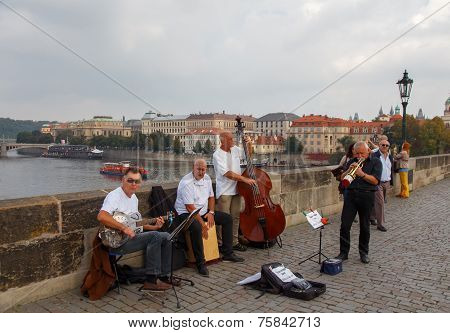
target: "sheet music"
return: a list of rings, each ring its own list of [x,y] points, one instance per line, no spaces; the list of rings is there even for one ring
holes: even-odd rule
[[[282,265],[274,268],[270,267],[271,271],[282,281],[286,283],[286,282],[290,282],[293,280],[297,278],[290,270]]]
[[[322,227],[323,225],[322,220],[321,222],[322,216],[317,212],[319,211],[315,210],[314,211],[307,214],[306,213],[306,217],[310,225],[315,229]]]
[[[243,285],[251,283],[257,281],[261,278],[261,272],[259,272],[255,274],[246,278],[245,279],[238,282],[237,281],[237,285]]]

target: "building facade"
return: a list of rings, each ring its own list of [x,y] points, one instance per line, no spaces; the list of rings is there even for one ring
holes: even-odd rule
[[[388,126],[392,125],[392,121],[391,123],[383,121],[376,121],[368,122],[362,121],[364,122],[354,122],[349,124],[350,128],[350,136],[356,141],[362,141],[373,140],[374,137],[383,134],[384,128],[388,127]]]
[[[441,116],[441,117],[444,122],[446,128],[449,129],[450,129],[450,96],[446,101],[445,103],[444,116]]]
[[[253,152],[256,154],[268,154],[281,153],[285,151],[285,139],[281,136],[269,136],[261,135],[256,138],[252,143]]]
[[[345,136],[349,136],[350,135],[351,122],[340,118],[331,118],[327,116],[315,115],[310,115],[301,117],[293,121],[289,132],[288,136],[294,136],[302,142],[304,148],[303,153],[332,153],[342,146],[336,141]]]
[[[224,130],[217,128],[204,128],[200,129],[195,129],[187,132],[184,136],[184,146],[185,152],[189,154],[194,152],[194,148],[199,141],[201,145],[204,148],[208,139],[211,143],[212,147],[212,151],[215,151],[220,145],[220,134]]]
[[[256,131],[266,136],[280,136],[286,139],[293,121],[300,117],[292,113],[271,113],[256,119]]]
[[[186,120],[186,126],[189,131],[196,129],[207,128],[215,128],[230,132],[235,133],[236,129],[236,117],[240,116],[242,121],[245,126],[245,131],[254,132],[256,127],[256,119],[252,116],[241,115],[233,114],[226,114],[224,110],[222,113],[207,113],[191,114]]]
[[[115,120],[109,116],[94,116],[93,119],[80,121],[70,124],[69,129],[71,129],[74,136],[79,137],[83,136],[87,139],[90,139],[94,136],[103,136],[108,137],[112,135],[116,135],[126,137],[131,137],[132,132],[131,127],[125,126],[125,122],[120,120]]]
[[[179,138],[182,146],[184,147],[185,143],[185,135],[188,130],[187,129],[186,120],[189,116],[181,115],[172,115],[163,117],[161,116],[156,116],[150,112],[144,115],[142,119],[142,134],[149,135],[158,132],[162,133],[166,135],[172,135],[174,139]]]

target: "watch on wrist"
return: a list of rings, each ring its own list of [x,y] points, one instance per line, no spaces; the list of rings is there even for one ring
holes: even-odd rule
[[[214,213],[216,212],[212,211],[207,212],[211,214],[214,216],[216,214]]]

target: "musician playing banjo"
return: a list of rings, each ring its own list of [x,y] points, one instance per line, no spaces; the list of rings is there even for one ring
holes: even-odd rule
[[[127,226],[116,221],[113,216],[115,212],[120,212],[127,215],[138,214],[138,200],[135,194],[141,183],[142,180],[139,168],[131,167],[126,170],[122,180],[122,185],[108,194],[105,199],[102,207],[97,217],[98,221],[106,227],[119,230],[130,238],[127,242],[119,247],[114,249],[114,253],[123,254],[132,253],[144,249],[146,274],[146,281],[142,288],[146,290],[161,291],[171,288],[169,283],[169,279],[171,268],[171,245],[167,238],[169,234],[165,232],[158,232],[164,222],[163,218],[158,218],[155,225],[143,225],[144,232],[136,234],[131,226]]]

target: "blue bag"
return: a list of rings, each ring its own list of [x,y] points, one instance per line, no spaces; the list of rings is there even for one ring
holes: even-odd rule
[[[340,259],[327,259],[322,262],[320,272],[330,275],[335,275],[341,272],[342,272],[342,260]]]

